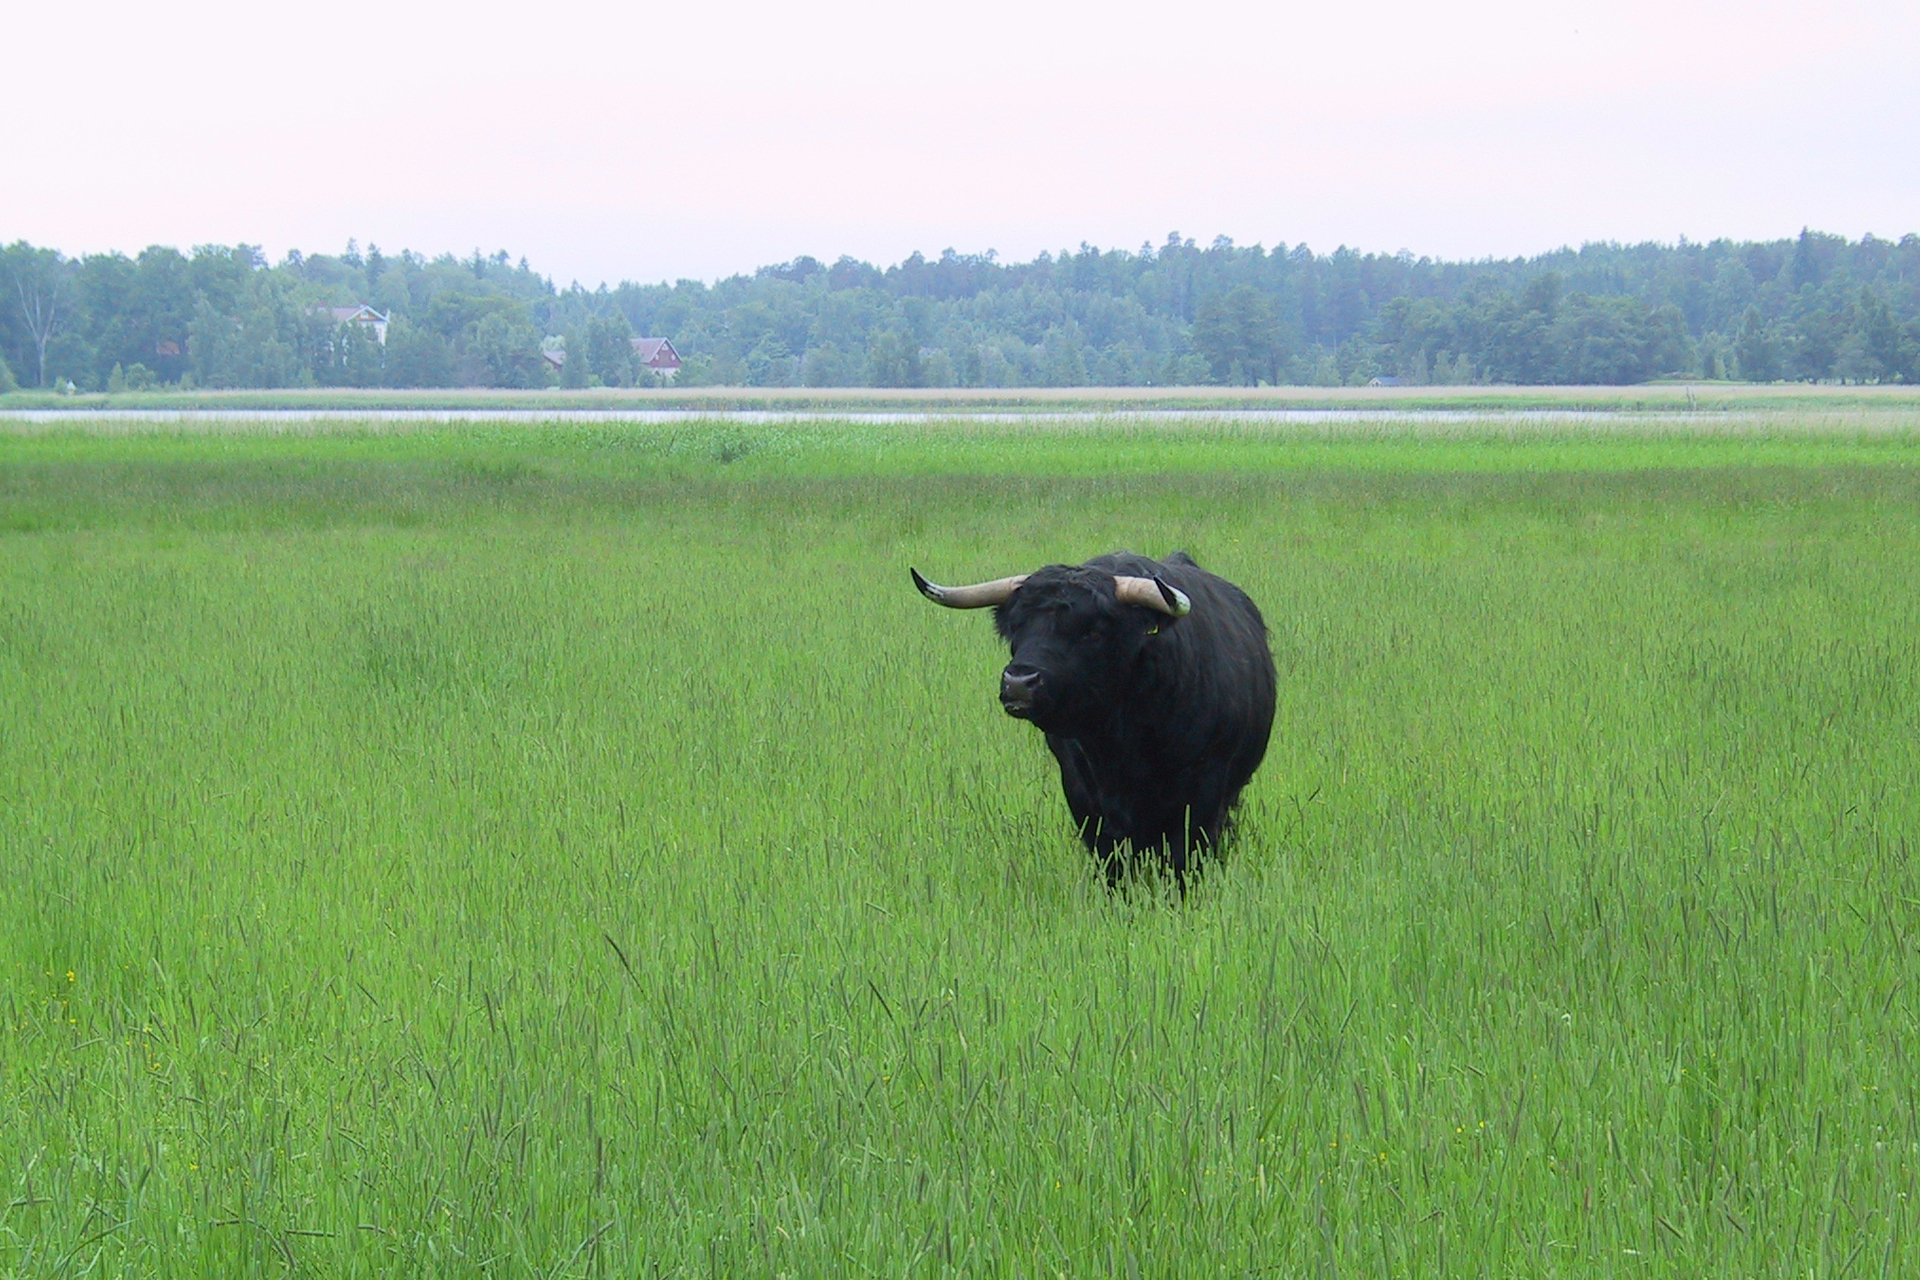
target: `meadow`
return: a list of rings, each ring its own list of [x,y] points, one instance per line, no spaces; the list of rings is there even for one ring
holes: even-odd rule
[[[340,426],[298,430],[0,427],[0,1276],[1907,1276],[1920,1270],[1920,468],[1920,410],[1845,402],[1683,424],[928,423]],[[1275,736],[1227,854],[1179,901],[1150,883],[1112,895],[1073,838],[1042,741],[997,708],[998,648],[986,618],[928,606],[906,575],[979,579],[1120,548],[1189,551],[1263,606],[1282,680]]]

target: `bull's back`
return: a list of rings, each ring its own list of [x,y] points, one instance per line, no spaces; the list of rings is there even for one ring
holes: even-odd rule
[[[1193,684],[1192,693],[1216,714],[1235,742],[1241,784],[1263,758],[1275,712],[1277,679],[1264,619],[1254,601],[1235,584],[1205,571],[1184,557],[1186,564],[1168,564],[1167,579],[1193,599],[1193,611],[1185,621],[1201,622],[1186,636],[1181,657],[1184,681]]]
[[[1157,713],[1170,731],[1164,745],[1193,765],[1208,763],[1225,771],[1229,805],[1265,757],[1275,712],[1277,679],[1264,619],[1254,601],[1234,583],[1204,570],[1185,553],[1177,552],[1159,562],[1136,556],[1115,556],[1115,572],[1156,574],[1190,597],[1192,612],[1165,628],[1167,643],[1156,689]]]

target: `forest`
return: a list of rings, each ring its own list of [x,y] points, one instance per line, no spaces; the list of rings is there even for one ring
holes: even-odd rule
[[[1761,242],[1594,243],[1527,258],[1469,261],[1215,240],[1203,247],[1177,233],[1133,251],[1087,247],[1005,264],[994,253],[915,255],[884,269],[844,256],[829,264],[808,256],[721,280],[563,288],[512,255],[387,253],[351,242],[338,254],[288,252],[277,264],[249,244],[74,256],[19,241],[0,250],[0,387],[127,392],[153,388],[637,386],[661,376],[637,365],[629,337],[667,336],[684,359],[679,385],[964,387],[1221,384],[1632,384],[1662,378],[1869,383],[1920,381],[1920,235],[1853,239],[1804,229],[1797,237]],[[388,318],[378,340],[371,325],[338,322],[332,309],[365,304]]]

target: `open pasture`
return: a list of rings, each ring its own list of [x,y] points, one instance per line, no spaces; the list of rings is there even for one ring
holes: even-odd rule
[[[1904,1276],[1920,1266],[1920,420],[1799,419],[1794,409],[1719,429],[1072,426],[711,425],[0,433],[0,1275]],[[1190,551],[1261,603],[1282,677],[1275,737],[1227,857],[1179,904],[1148,887],[1110,896],[1069,831],[1049,756],[993,698],[1002,654],[985,619],[929,607],[905,568],[960,582],[1117,548]]]

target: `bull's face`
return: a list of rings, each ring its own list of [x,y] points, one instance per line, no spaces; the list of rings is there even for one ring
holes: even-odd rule
[[[1011,659],[1001,675],[1000,700],[1008,715],[1028,720],[1051,735],[1078,736],[1108,719],[1121,704],[1144,645],[1171,619],[1184,616],[1190,606],[1185,596],[1156,578],[1118,577],[1101,569],[1054,565],[1025,576],[960,588],[941,588],[913,575],[924,595],[950,607],[996,606],[995,626],[1010,647]]]

